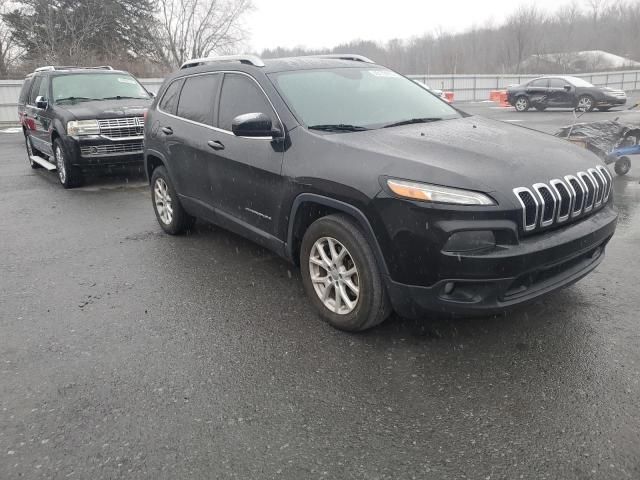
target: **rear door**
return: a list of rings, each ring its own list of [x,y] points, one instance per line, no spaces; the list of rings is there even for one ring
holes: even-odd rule
[[[200,75],[196,75],[177,80],[168,87],[159,105],[158,111],[162,113],[158,134],[162,139],[165,150],[171,160],[169,168],[179,194],[208,206],[213,204],[211,187],[209,183],[209,155],[211,150],[207,143],[212,135],[216,110],[216,101],[222,76],[219,72]]]
[[[549,82],[547,78],[541,78],[532,81],[527,84],[526,92],[527,92],[530,101],[533,105],[540,104],[546,104],[547,100]]]

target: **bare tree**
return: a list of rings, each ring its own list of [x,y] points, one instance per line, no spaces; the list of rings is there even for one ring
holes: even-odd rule
[[[178,66],[190,58],[197,58],[207,56],[213,52],[220,53],[226,53],[234,49],[246,39],[246,33],[241,24],[241,19],[252,7],[252,0],[158,0],[158,19],[159,23],[157,39],[159,60],[170,68]]]
[[[9,73],[9,69],[13,66],[22,53],[22,49],[17,45],[12,31],[6,23],[5,23],[3,15],[8,12],[12,6],[10,1],[6,0],[0,0],[0,78],[7,78]]]
[[[506,45],[508,54],[512,64],[516,66],[516,73],[520,73],[521,66],[524,59],[529,55],[540,53],[539,44],[542,40],[540,33],[544,18],[535,5],[530,6],[521,7],[508,17],[505,27],[509,40]]]

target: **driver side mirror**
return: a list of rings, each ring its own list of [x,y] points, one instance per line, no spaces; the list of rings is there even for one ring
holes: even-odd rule
[[[35,101],[35,104],[36,108],[44,110],[47,109],[48,105],[48,101],[42,96],[38,96]]]
[[[569,85],[564,85],[564,90],[568,92],[572,90],[570,89],[573,88]]]
[[[234,117],[232,124],[232,131],[236,136],[245,137],[278,137],[282,136],[282,132],[278,129],[273,129],[272,121],[270,117],[263,113],[248,113]]]

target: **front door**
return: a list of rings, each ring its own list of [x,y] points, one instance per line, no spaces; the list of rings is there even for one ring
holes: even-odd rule
[[[254,138],[236,137],[232,132],[232,120],[239,115],[249,113],[263,113],[271,117],[274,127],[282,128],[281,123],[266,95],[253,78],[247,75],[238,73],[226,73],[223,81],[218,109],[217,130],[211,132],[208,144],[210,155],[208,166],[209,179],[214,196],[215,207],[220,215],[229,217],[249,230],[263,232],[272,237],[276,236],[278,222],[282,214],[283,180],[281,173],[283,158],[282,146],[271,138]]]
[[[549,81],[549,107],[558,107],[562,108],[571,107],[573,104],[573,96],[572,91],[573,87],[565,80],[561,78],[551,78]]]
[[[27,124],[33,147],[48,155],[52,155],[53,153],[51,142],[51,117],[50,112],[51,106],[49,105],[45,108],[39,108],[36,104],[36,99],[41,97],[48,102],[50,101],[48,76],[37,76],[34,81],[29,95],[25,113],[27,120]]]

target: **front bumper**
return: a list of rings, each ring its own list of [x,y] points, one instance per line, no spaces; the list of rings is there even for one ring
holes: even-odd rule
[[[627,97],[619,97],[607,96],[602,100],[598,102],[597,101],[597,106],[618,106],[625,105],[627,101]]]
[[[549,292],[568,286],[584,277],[599,265],[604,257],[605,248],[616,228],[617,214],[614,208],[610,205],[582,221],[553,231],[521,239],[519,243],[484,253],[468,254],[450,254],[441,262],[440,279],[432,286],[418,286],[399,283],[387,277],[386,286],[395,310],[404,317],[417,318],[433,312],[469,316],[499,313],[513,306],[529,302]]]
[[[66,149],[71,155],[73,165],[82,168],[136,165],[141,165],[143,162],[143,137],[130,137],[126,139],[112,139],[98,135],[90,135],[92,136],[72,137],[66,137],[65,142]]]

